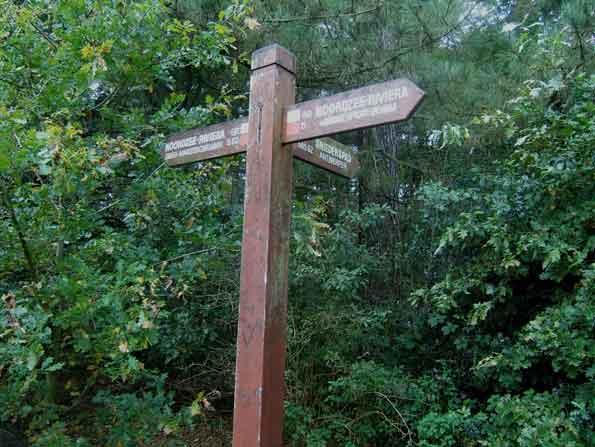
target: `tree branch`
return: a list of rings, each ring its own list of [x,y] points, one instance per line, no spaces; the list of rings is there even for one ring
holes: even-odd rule
[[[54,49],[57,49],[58,47],[55,41],[46,33],[34,23],[30,22],[33,27]]]
[[[17,217],[16,213],[8,195],[7,187],[3,186],[2,191],[2,197],[5,207],[8,209],[12,225],[16,232],[24,254],[26,260],[33,278],[36,280],[37,278],[37,270],[35,265],[33,259],[32,255]]]
[[[309,21],[317,21],[331,19],[336,19],[346,17],[353,17],[371,13],[377,11],[383,6],[383,2],[381,1],[374,7],[367,9],[359,11],[340,13],[333,15],[309,16],[296,17],[284,18],[272,19],[264,20],[265,23],[274,24],[288,23],[292,22]]]
[[[195,251],[181,255],[168,259],[160,261],[153,265],[157,265],[163,263],[168,263],[176,261],[187,257],[210,252],[219,250],[218,246],[212,248],[204,249],[196,251]]]
[[[20,88],[21,86],[17,83],[11,80],[4,78],[0,77],[0,82],[3,82],[13,86],[13,87]]]
[[[345,76],[357,76],[368,72],[377,71],[382,69],[404,56],[414,52],[419,51],[435,43],[439,42],[460,28],[469,18],[475,9],[476,5],[476,4],[456,23],[443,33],[437,36],[432,36],[424,32],[424,33],[428,39],[420,45],[411,47],[404,49],[384,60],[376,64],[343,73]],[[336,80],[342,73],[328,71],[324,76],[312,80],[308,83],[298,83],[298,86],[309,87],[314,87],[318,84],[332,80]],[[428,27],[422,26],[427,30]]]

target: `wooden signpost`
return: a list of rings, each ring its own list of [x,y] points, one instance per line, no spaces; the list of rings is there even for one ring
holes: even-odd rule
[[[406,120],[410,117],[424,97],[424,92],[409,80],[399,79],[295,105],[295,57],[287,50],[276,44],[256,51],[252,58],[249,117],[174,135],[167,139],[162,155],[170,166],[174,166],[246,152],[247,168],[241,270],[239,315],[237,345],[233,447],[281,447],[283,414],[289,243],[292,190],[292,161],[294,157],[342,176],[353,177],[359,168],[356,151],[327,137],[332,134]]]
[[[168,165],[174,166],[246,152],[248,140],[248,118],[240,119],[199,129],[195,129],[170,136],[162,152],[164,158]],[[306,142],[301,142],[293,147],[293,153],[294,157],[339,175],[350,178],[355,176],[359,168],[359,164],[355,151],[350,147],[329,138],[323,138],[318,140]]]

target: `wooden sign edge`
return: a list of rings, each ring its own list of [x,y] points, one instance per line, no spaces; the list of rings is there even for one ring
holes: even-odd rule
[[[349,168],[346,173],[330,168],[324,165],[319,164],[314,161],[308,159],[304,156],[301,156],[299,152],[297,152],[302,150],[294,147],[293,152],[293,157],[298,160],[325,171],[344,178],[349,179],[355,178],[358,174],[361,166],[357,157]],[[196,163],[216,160],[230,156],[242,154],[246,154],[247,148],[239,148],[229,152],[200,160],[190,161],[182,161],[178,163],[167,163],[170,168],[181,168]],[[290,143],[287,147],[297,146],[298,143]]]
[[[236,127],[237,126],[241,127],[244,123],[248,123],[248,117],[243,117],[230,120],[204,126],[204,127],[188,129],[174,133],[166,137],[166,138],[159,152],[165,163],[170,167],[179,167],[190,164],[203,161],[213,160],[241,153],[246,152],[248,144],[238,144],[238,148],[229,148],[214,156],[209,156],[193,160],[191,159],[198,154],[189,154],[185,156],[174,158],[167,160],[165,157],[166,152],[165,150],[167,143],[177,138],[181,139],[186,135],[190,136],[195,132],[203,130],[218,128]],[[218,149],[210,152],[221,151],[221,149]],[[180,160],[175,162],[170,162],[174,160]],[[208,152],[204,152],[203,154],[208,154]]]
[[[194,128],[178,132],[168,136],[163,146],[160,150],[161,157],[168,166],[174,168],[178,168],[195,163],[209,161],[240,154],[247,152],[248,144],[239,145],[237,147],[218,152],[216,156],[209,156],[194,160],[195,155],[191,154],[181,157],[165,160],[165,145],[167,142],[186,135],[192,135],[192,133],[199,130],[217,127],[222,127],[223,125],[240,126],[248,122],[248,117],[241,117],[233,120],[209,125],[201,128]],[[301,161],[330,173],[349,179],[356,177],[360,168],[359,158],[354,150],[352,153],[354,160],[349,167],[346,172],[328,167],[308,158],[306,154],[302,155],[303,150],[297,147],[299,143],[326,139],[345,147],[351,149],[350,147],[328,137],[323,137],[311,140],[306,140],[296,143],[292,143],[283,146],[291,147],[293,151],[293,157]],[[202,154],[209,154],[207,152]]]
[[[242,147],[227,150],[226,152],[211,156],[195,160],[183,160],[179,162],[171,163],[164,161],[168,166],[174,168],[179,168],[185,166],[191,165],[195,163],[204,162],[215,160],[235,155],[246,153],[247,149],[247,145],[242,145]],[[180,157],[179,159],[183,159],[184,157]],[[208,152],[203,153],[208,155]],[[192,157],[189,155],[185,157]]]
[[[356,177],[359,171],[359,163],[356,168],[350,169],[348,173],[346,174],[332,170],[324,166],[315,163],[304,158],[299,157],[294,154],[294,158],[300,161],[316,168],[324,170],[324,171],[338,176],[347,179],[352,179]]]
[[[289,147],[293,147],[293,157],[298,160],[328,172],[344,178],[351,179],[357,176],[361,167],[359,160],[358,153],[350,147],[331,138],[325,137],[315,139],[301,141],[297,143],[291,143],[285,146]],[[326,165],[330,164],[319,158],[317,159],[326,164],[319,164],[311,158],[315,158],[312,155],[298,146],[301,143],[311,142],[315,145],[317,140],[331,140],[332,144],[338,144],[339,146],[343,146],[350,151],[353,158],[353,161],[346,170],[341,170],[338,168],[333,168]]]
[[[286,145],[295,144],[303,141],[307,141],[315,139],[325,138],[334,135],[338,135],[358,130],[364,130],[385,125],[400,123],[409,120],[418,109],[424,101],[427,95],[425,91],[418,86],[414,82],[407,78],[399,78],[391,80],[377,83],[350,90],[351,91],[336,93],[338,94],[325,97],[317,98],[293,105],[285,109],[284,114],[284,129],[282,135],[282,144]],[[339,131],[334,131],[313,137],[312,136],[302,139],[287,139],[285,127],[287,124],[287,115],[289,111],[295,110],[303,104],[304,104],[330,98],[344,94],[352,91],[363,90],[374,86],[399,81],[406,81],[412,84],[420,94],[419,99],[406,116],[400,119],[393,121],[386,121],[379,124],[372,124],[365,126]]]

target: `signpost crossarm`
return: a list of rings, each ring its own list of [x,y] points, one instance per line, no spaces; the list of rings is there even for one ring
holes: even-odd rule
[[[407,120],[414,112],[426,94],[409,79],[397,79],[342,93],[305,102],[287,107],[285,118],[285,126],[283,140],[286,144],[318,138],[353,130],[364,129],[370,127]]]
[[[233,447],[282,447],[282,436],[287,299],[289,242],[292,189],[292,146],[282,146],[284,108],[295,102],[295,58],[290,52],[276,44],[254,52],[252,63],[247,159],[247,178],[245,202],[237,350]]]
[[[354,149],[325,137],[337,133],[402,121],[409,118],[426,94],[408,79],[398,79],[295,105],[295,56],[277,44],[253,52],[249,117],[200,129],[194,129],[169,136],[163,149],[163,156],[168,165],[175,166],[246,152],[246,185],[242,250],[234,407],[233,447],[281,447],[283,439],[283,407],[285,386],[284,379],[286,347],[288,267],[292,190],[292,161],[294,157],[344,177],[352,178],[359,170],[358,153]]]

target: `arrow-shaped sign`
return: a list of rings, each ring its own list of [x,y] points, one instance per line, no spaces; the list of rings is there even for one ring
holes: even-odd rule
[[[354,177],[359,167],[356,151],[329,138],[305,142],[333,134],[401,121],[408,119],[423,100],[425,93],[408,79],[398,79],[290,106],[284,112],[284,129],[283,144],[303,142],[294,146],[294,156],[299,159],[345,177]],[[168,138],[162,154],[169,166],[174,166],[246,152],[248,145],[248,118],[242,118],[237,120],[175,134]]]
[[[234,154],[246,152],[248,145],[248,118],[242,118],[236,120],[203,128],[190,130],[173,135],[168,138],[162,153],[165,160],[169,166],[176,166],[204,160],[218,158]],[[356,175],[359,168],[356,151],[350,147],[329,138],[325,138],[315,141],[301,142],[293,147],[294,157],[339,175],[350,178]]]
[[[164,160],[171,166],[246,152],[246,187],[242,257],[234,409],[234,447],[277,447],[282,445],[283,404],[287,309],[288,265],[292,192],[292,156],[346,177],[355,175],[359,165],[356,150],[325,137],[333,134],[406,120],[410,117],[424,97],[424,92],[410,81],[402,78],[295,105],[295,57],[287,50],[275,44],[257,51],[253,54],[250,94],[250,117],[230,122],[179,133],[168,138],[163,151]]]
[[[310,164],[321,168],[333,173],[349,178],[355,177],[360,167],[356,151],[351,147],[340,143],[330,138],[324,138],[320,139],[300,142],[294,145],[294,157]]]
[[[290,106],[285,110],[285,123],[283,139],[284,144],[313,139],[348,131],[356,130],[405,120],[409,118],[422,101],[425,93],[412,82],[407,79],[398,79],[342,93],[332,96],[309,101]]]
[[[174,166],[241,153],[246,151],[248,142],[248,118],[243,118],[236,120],[182,132],[172,135],[167,140],[162,155],[169,166]]]

